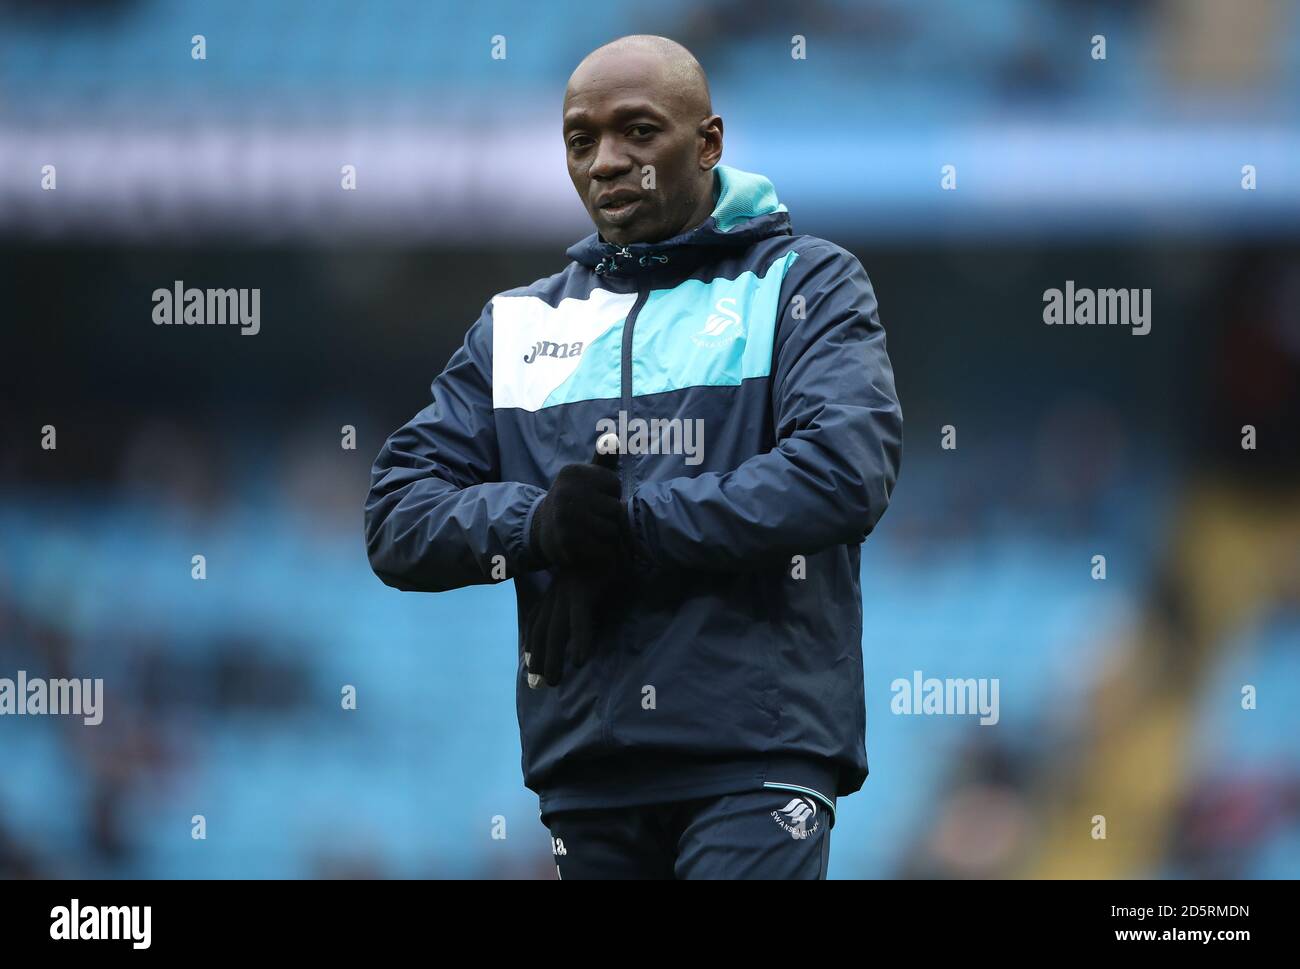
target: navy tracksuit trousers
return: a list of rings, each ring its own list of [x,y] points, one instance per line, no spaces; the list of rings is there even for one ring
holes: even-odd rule
[[[630,807],[562,810],[542,816],[550,832],[559,879],[825,879],[827,869],[832,816],[817,800],[781,790],[759,789],[684,801]]]

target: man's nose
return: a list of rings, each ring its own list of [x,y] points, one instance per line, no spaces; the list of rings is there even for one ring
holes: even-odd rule
[[[623,150],[619,140],[614,138],[600,139],[596,147],[596,154],[589,171],[590,177],[600,180],[608,180],[625,174],[632,166],[631,160]]]

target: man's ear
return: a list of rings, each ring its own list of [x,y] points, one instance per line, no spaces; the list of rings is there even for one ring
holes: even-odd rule
[[[711,169],[719,163],[722,154],[724,125],[720,116],[715,114],[703,120],[698,131],[704,142],[701,152],[700,159],[701,168]]]

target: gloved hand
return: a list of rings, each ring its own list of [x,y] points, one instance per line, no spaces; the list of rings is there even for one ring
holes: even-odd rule
[[[591,464],[570,464],[561,469],[552,485],[534,513],[529,536],[531,546],[550,567],[610,567],[618,562],[624,551],[627,530],[626,509],[620,497],[620,482],[616,467],[617,455],[598,453]]]
[[[535,514],[532,532],[543,553],[554,562],[559,555],[567,558],[554,571],[554,576],[528,626],[525,642],[525,659],[529,686],[536,689],[543,680],[552,687],[560,683],[566,659],[576,668],[582,667],[594,651],[597,628],[604,609],[615,591],[628,558],[629,536],[617,471],[616,441],[611,438],[607,452],[598,448],[591,465],[566,465]],[[569,502],[580,500],[584,488],[594,487],[587,497],[596,500],[591,523],[583,524]],[[547,531],[539,531],[538,521],[555,494],[555,511],[548,513]],[[586,529],[578,534],[582,541],[573,540],[574,530]],[[611,522],[607,516],[616,512],[617,518]]]
[[[610,569],[579,570],[562,568],[556,574],[534,614],[527,633],[525,659],[530,687],[537,688],[542,680],[554,688],[561,680],[566,660],[575,668],[581,668],[593,654],[599,621],[617,582],[617,572]]]

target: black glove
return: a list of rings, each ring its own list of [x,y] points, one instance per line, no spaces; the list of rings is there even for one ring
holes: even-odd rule
[[[582,667],[594,651],[597,628],[629,559],[630,537],[623,504],[619,499],[618,456],[611,450],[603,453],[598,449],[591,465],[566,465],[534,515],[533,531],[535,546],[554,562],[558,555],[566,555],[571,564],[576,559],[587,563],[579,565],[560,563],[528,626],[525,644],[525,661],[529,687],[537,688],[542,680],[552,687],[560,683],[566,659],[576,668]],[[595,525],[579,525],[576,515],[570,520],[570,501],[577,501],[582,488],[595,484]],[[565,538],[551,538],[537,524],[545,511],[557,535],[568,535],[572,529],[588,529],[574,548],[564,548]],[[549,550],[548,542],[559,546],[555,555]],[[547,512],[554,496],[555,512]],[[617,514],[613,522],[603,515]]]
[[[535,511],[530,530],[530,545],[549,567],[612,567],[625,554],[627,525],[625,507],[620,497],[619,473],[610,466],[616,464],[617,456],[598,454],[592,464],[569,464],[561,469],[551,487]]]
[[[618,572],[607,569],[585,570],[563,569],[557,572],[534,614],[527,633],[525,657],[529,686],[536,688],[544,678],[547,685],[554,687],[560,682],[566,660],[575,668],[581,668],[594,652],[598,625],[617,583]]]

